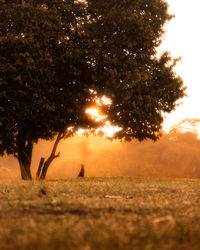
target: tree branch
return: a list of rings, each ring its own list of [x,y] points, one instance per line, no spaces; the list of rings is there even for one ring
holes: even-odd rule
[[[54,159],[59,157],[60,155],[60,151],[57,155],[56,152],[57,148],[60,141],[60,140],[64,138],[66,133],[62,131],[61,130],[58,134],[53,146],[52,151],[50,155],[46,161],[42,163],[42,169],[40,170],[41,174],[38,172],[39,176],[38,178],[42,180],[45,179],[47,171],[50,165]]]
[[[45,158],[43,157],[41,157],[40,161],[36,175],[36,179],[39,179],[40,177],[41,172],[44,162]]]

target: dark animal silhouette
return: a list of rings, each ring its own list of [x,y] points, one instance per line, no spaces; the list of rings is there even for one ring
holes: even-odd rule
[[[85,173],[84,165],[82,164],[81,163],[81,168],[79,173],[78,176],[79,177],[84,177]]]

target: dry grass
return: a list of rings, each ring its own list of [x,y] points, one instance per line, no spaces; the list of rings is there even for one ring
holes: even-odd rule
[[[200,249],[200,243],[199,239],[200,231],[200,180],[186,179],[152,179],[130,178],[81,178],[62,181],[30,182],[0,182],[0,250],[22,250],[27,249],[31,250],[72,249],[101,249],[103,250],[122,249],[126,250],[169,249],[183,250]]]

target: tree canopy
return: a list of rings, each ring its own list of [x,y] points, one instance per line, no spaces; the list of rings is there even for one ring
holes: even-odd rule
[[[163,31],[163,25],[173,17],[168,14],[166,2],[161,0],[123,0],[90,0],[86,1],[62,0],[0,0],[0,140],[0,155],[11,154],[18,158],[23,179],[31,179],[30,166],[33,146],[40,138],[47,139],[53,138],[57,134],[66,133],[66,129],[71,127],[73,133],[79,128],[91,129],[97,127],[98,123],[88,117],[85,112],[86,108],[95,102],[96,96],[108,96],[112,101],[110,106],[101,107],[111,123],[122,128],[114,137],[129,140],[135,138],[139,140],[150,139],[155,140],[159,137],[163,118],[163,112],[169,112],[176,107],[176,101],[184,95],[184,89],[182,80],[173,70],[176,60],[173,60],[166,51],[159,59],[156,54],[156,49],[161,43]]]

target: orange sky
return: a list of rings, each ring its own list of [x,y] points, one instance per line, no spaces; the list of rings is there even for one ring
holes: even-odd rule
[[[199,30],[200,18],[199,12],[200,8],[200,0],[167,0],[170,6],[170,13],[174,13],[176,17],[170,21],[170,23],[165,26],[166,32],[164,37],[164,41],[158,51],[166,50],[170,51],[173,57],[177,57],[181,56],[182,60],[178,64],[176,67],[176,72],[183,78],[184,82],[187,87],[187,91],[188,97],[184,98],[181,105],[166,118],[164,124],[164,128],[166,129],[173,125],[177,123],[181,120],[187,118],[200,118],[200,99],[199,95],[200,91],[200,77],[199,70],[200,47],[199,49],[200,41],[200,34]]]
[[[79,137],[71,138],[62,142],[60,147],[61,155],[52,166],[49,172],[50,177],[54,176],[58,178],[77,175],[81,163],[85,163],[87,168],[87,174],[91,176],[96,176],[123,175],[127,174],[134,175],[145,166],[146,168],[146,174],[152,173],[152,169],[157,168],[158,173],[162,172],[162,176],[169,176],[173,169],[169,170],[170,166],[177,166],[177,175],[190,176],[200,176],[199,165],[199,141],[194,135],[190,134],[186,137],[182,136],[178,140],[172,141],[165,135],[157,143],[149,142],[139,143],[134,141],[129,144],[123,144],[118,141],[106,141],[101,138],[87,138]],[[200,82],[199,65],[200,51],[199,47],[200,43],[200,34],[199,30],[200,18],[199,12],[200,8],[200,0],[167,0],[170,5],[170,12],[177,16],[165,26],[166,31],[163,42],[158,52],[165,50],[170,51],[173,57],[177,57],[182,56],[182,61],[176,66],[176,71],[183,79],[185,84],[188,88],[187,91],[188,97],[182,100],[183,104],[165,118],[164,127],[166,129],[173,125],[177,124],[181,119],[192,118],[200,119],[200,99],[199,95],[200,91]],[[19,169],[17,161],[12,158],[4,157],[0,159],[0,178],[6,175],[10,178],[15,173],[19,178]],[[51,143],[41,142],[34,150],[33,167],[37,166],[39,161],[39,157],[48,155],[51,149]],[[148,164],[150,161],[154,166]],[[41,148],[45,151],[41,153]],[[9,168],[17,170],[15,172]],[[172,173],[176,176],[175,172]]]
[[[85,177],[91,177],[130,176],[153,177],[179,177],[200,178],[200,141],[195,133],[176,133],[172,132],[169,134],[164,134],[160,140],[155,143],[149,140],[141,142],[134,140],[131,142],[121,142],[118,140],[111,141],[107,140],[103,137],[93,137],[75,136],[61,141],[56,152],[60,152],[60,157],[56,158],[51,165],[47,174],[47,179],[64,179],[70,177],[77,177],[80,170],[81,164],[85,164]],[[0,159],[0,180],[11,180],[20,179],[20,174],[17,160],[12,157],[4,157]],[[34,148],[32,166],[32,172],[34,177],[41,156],[47,158],[50,154],[53,142],[41,141]]]

